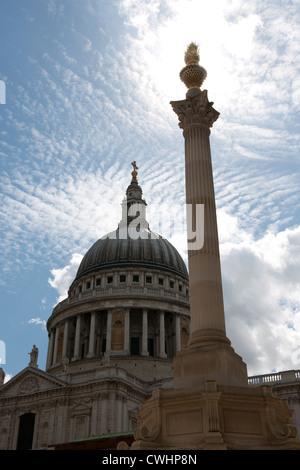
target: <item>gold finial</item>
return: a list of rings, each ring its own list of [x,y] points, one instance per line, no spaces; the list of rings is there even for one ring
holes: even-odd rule
[[[199,65],[200,57],[199,51],[199,47],[195,42],[191,42],[187,48],[185,53],[184,58],[186,65],[180,72],[180,78],[189,90],[188,93],[190,97],[198,93],[199,93],[200,88],[205,79],[207,75],[206,71],[203,67]]]
[[[133,165],[133,170],[131,174],[132,175],[132,179],[131,183],[137,183],[137,174],[138,174],[136,170],[138,170],[138,168],[136,164],[136,161],[132,161],[134,162],[131,162],[132,167]]]
[[[185,53],[184,58],[186,65],[198,64],[200,60],[199,47],[196,43],[192,42],[191,42],[187,48]]]

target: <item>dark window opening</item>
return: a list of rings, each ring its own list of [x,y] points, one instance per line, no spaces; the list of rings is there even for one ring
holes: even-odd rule
[[[148,350],[149,356],[154,356],[154,347],[153,338],[148,338]]]
[[[131,349],[130,351],[131,355],[139,355],[139,338],[137,337],[132,337],[131,340]]]
[[[152,277],[150,276],[146,276],[146,283],[152,283]]]
[[[17,450],[28,450],[32,449],[33,435],[34,431],[35,415],[34,413],[27,413],[20,416],[19,428],[17,446]]]
[[[113,283],[113,276],[108,276],[107,279],[107,283],[109,284]]]
[[[126,275],[120,275],[120,282],[124,282],[122,283],[126,282]]]
[[[133,275],[133,282],[139,282],[139,275]]]

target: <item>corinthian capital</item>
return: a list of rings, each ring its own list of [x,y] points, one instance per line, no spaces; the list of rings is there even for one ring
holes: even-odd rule
[[[199,91],[197,95],[192,97],[188,96],[185,100],[178,101],[174,101],[170,102],[171,105],[174,111],[177,115],[179,120],[179,127],[185,130],[191,126],[198,125],[204,126],[208,128],[212,127],[213,123],[218,119],[220,113],[213,108],[213,102],[209,102],[207,95],[207,90]]]

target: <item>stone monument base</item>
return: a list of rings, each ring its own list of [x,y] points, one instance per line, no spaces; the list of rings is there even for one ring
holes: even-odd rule
[[[207,337],[202,340],[190,345],[187,349],[180,351],[174,359],[174,389],[195,387],[203,385],[207,380],[213,380],[220,384],[226,385],[243,386],[248,386],[248,380],[247,367],[240,356],[232,348],[228,339],[225,336],[223,341],[217,341],[213,337],[210,342]]]
[[[201,387],[196,387],[170,390],[156,389],[149,400],[142,405],[137,416],[141,427],[135,432],[135,440],[131,446],[131,450],[250,450],[300,450],[300,442],[296,438],[297,431],[291,424],[292,412],[283,401],[274,397],[271,388],[267,386],[255,388],[220,385],[215,381],[205,381]]]

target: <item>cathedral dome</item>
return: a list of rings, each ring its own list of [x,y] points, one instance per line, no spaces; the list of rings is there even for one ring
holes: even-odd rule
[[[188,281],[188,274],[186,266],[182,258],[176,249],[170,242],[160,235],[150,230],[149,225],[146,219],[146,209],[147,203],[142,197],[142,190],[137,181],[137,169],[136,162],[132,162],[134,169],[131,182],[127,189],[125,198],[122,203],[122,217],[117,230],[106,235],[94,243],[85,255],[79,267],[75,280],[76,281],[86,275],[93,274],[109,269],[122,268],[142,268],[153,269],[178,275]]]
[[[126,237],[122,238],[122,233],[120,227],[117,230],[96,241],[92,247],[86,253],[80,265],[76,276],[76,280],[87,274],[95,273],[104,270],[118,268],[127,268],[134,267],[138,268],[157,269],[161,271],[172,273],[188,280],[188,274],[186,266],[182,258],[174,246],[168,240],[147,228],[143,228],[138,232],[134,232],[139,236],[136,238],[131,237],[127,232]]]

